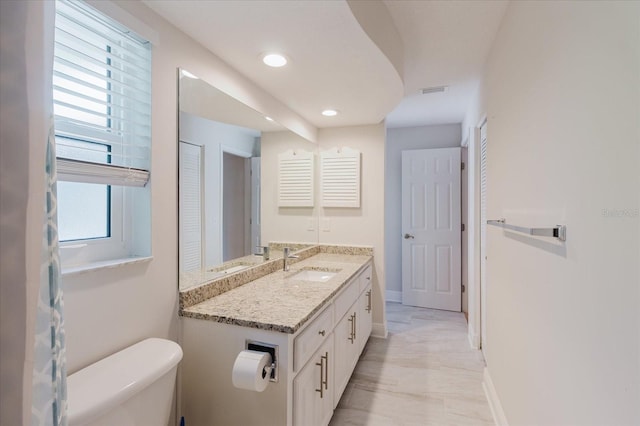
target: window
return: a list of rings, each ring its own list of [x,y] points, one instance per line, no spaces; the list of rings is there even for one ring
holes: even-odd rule
[[[151,53],[150,44],[116,22],[78,0],[56,0],[55,50],[53,76],[53,91],[58,179],[58,229],[61,246],[61,260],[65,268],[103,261],[150,255],[150,197],[147,185],[150,176],[151,106]]]

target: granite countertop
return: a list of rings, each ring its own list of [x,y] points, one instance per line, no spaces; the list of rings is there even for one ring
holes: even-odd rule
[[[332,298],[372,257],[367,255],[358,255],[321,253],[291,265],[290,270],[286,272],[279,270],[182,310],[181,316],[293,334]],[[326,270],[338,273],[326,282],[308,282],[290,278],[298,272],[305,269]]]
[[[189,289],[210,281],[226,276],[225,270],[237,266],[251,267],[263,264],[265,261],[262,255],[257,255],[251,254],[216,266],[203,271],[182,272],[180,276],[180,288],[183,290]],[[270,260],[281,259],[283,256],[283,250],[279,249],[272,249],[269,254]]]

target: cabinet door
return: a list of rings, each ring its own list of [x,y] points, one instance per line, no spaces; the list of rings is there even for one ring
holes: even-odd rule
[[[372,331],[372,287],[370,282],[365,288],[358,301],[358,323],[357,321],[358,330],[357,334],[358,340],[358,355],[361,353]]]
[[[334,370],[334,356],[333,335],[329,337],[325,342],[309,360],[307,364],[302,368],[293,381],[294,400],[293,404],[293,426],[324,426],[328,424],[333,414]]]
[[[335,369],[334,380],[335,384],[334,395],[334,409],[338,403],[345,388],[348,383],[359,354],[359,346],[357,336],[357,326],[358,308],[359,304],[356,301],[343,317],[334,330],[335,348]]]

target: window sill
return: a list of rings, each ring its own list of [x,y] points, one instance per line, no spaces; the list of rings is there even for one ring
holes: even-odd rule
[[[100,270],[116,268],[126,265],[150,262],[153,258],[153,256],[149,256],[145,257],[134,257],[119,259],[115,259],[106,261],[94,262],[88,264],[68,267],[62,267],[62,276],[64,277],[77,275]]]

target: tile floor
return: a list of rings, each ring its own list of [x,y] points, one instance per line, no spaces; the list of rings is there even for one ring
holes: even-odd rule
[[[370,338],[334,414],[330,426],[357,425],[381,426],[402,425],[443,425],[494,425],[482,387],[482,378],[484,363],[481,352],[470,348],[467,339],[467,323],[462,313],[458,313],[405,306],[397,303],[387,303],[387,316],[389,335],[387,339]]]

